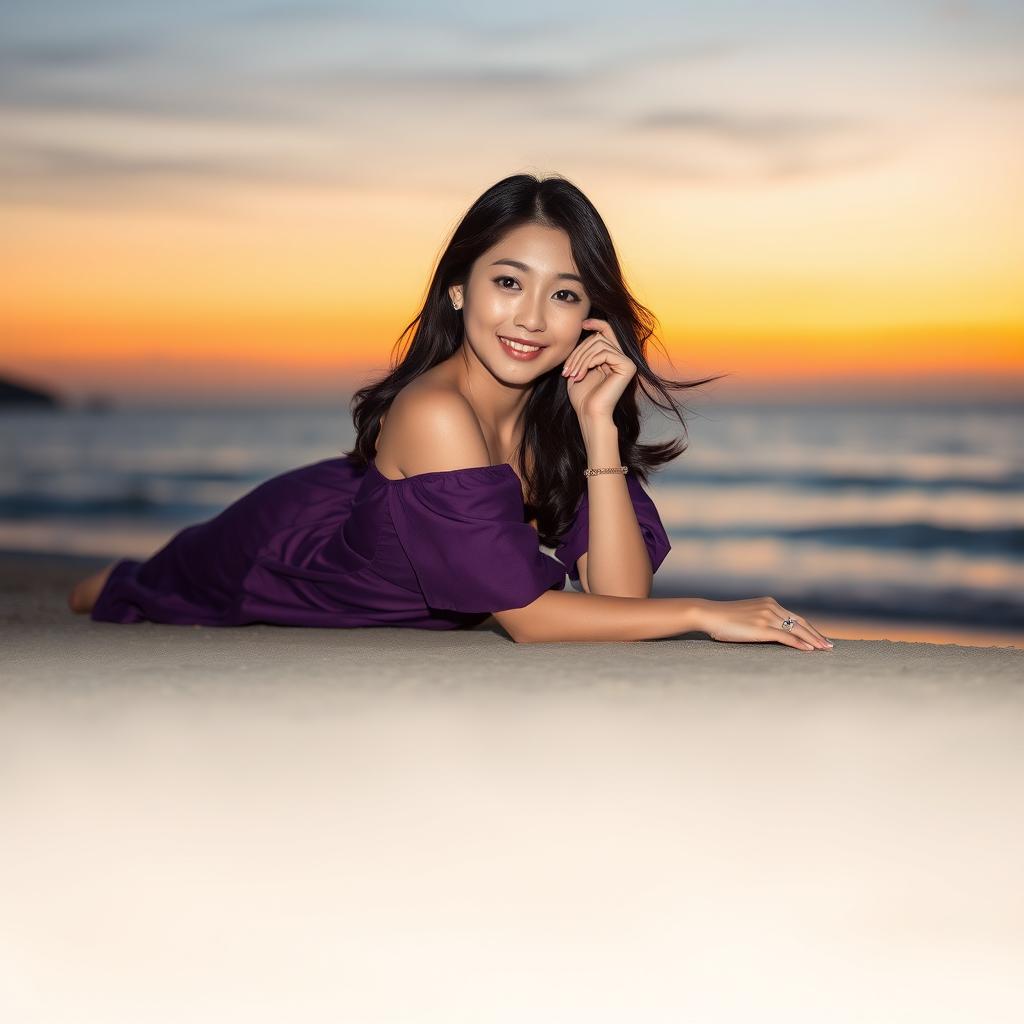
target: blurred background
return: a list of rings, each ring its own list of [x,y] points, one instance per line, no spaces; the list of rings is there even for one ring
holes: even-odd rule
[[[469,203],[492,183],[511,173],[564,174],[591,196],[612,232],[631,288],[661,321],[650,359],[658,371],[683,380],[724,373],[728,378],[683,395],[690,449],[650,483],[674,547],[655,580],[655,593],[734,599],[770,594],[832,636],[1024,645],[1024,29],[1020,2],[798,2],[636,3],[614,10],[581,3],[500,5],[282,2],[48,3],[0,3],[0,260],[0,550],[146,558],[183,526],[209,518],[261,481],[286,469],[338,455],[354,441],[348,402],[354,388],[386,372],[398,336],[419,307],[437,254]],[[651,439],[674,429],[659,412],[647,421]]]

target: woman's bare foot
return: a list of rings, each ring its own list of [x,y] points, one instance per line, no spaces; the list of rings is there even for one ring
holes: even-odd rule
[[[113,561],[99,571],[76,584],[68,596],[67,601],[69,608],[77,614],[90,613],[110,574],[119,559]]]

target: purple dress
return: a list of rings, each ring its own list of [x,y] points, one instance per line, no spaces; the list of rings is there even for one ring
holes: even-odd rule
[[[382,475],[373,462],[361,468],[346,456],[330,458],[285,472],[262,483],[209,520],[183,528],[145,562],[123,558],[114,567],[91,612],[92,620],[125,623],[144,621],[182,625],[231,626],[260,623],[314,627],[394,626],[433,629],[464,628],[479,624],[493,612],[525,606],[550,589],[564,590],[566,573],[579,584],[577,560],[588,544],[588,496],[585,488],[573,522],[555,549],[557,560],[541,549],[535,529],[525,520],[520,479],[509,464],[423,473],[395,481]],[[654,502],[635,477],[625,477],[654,571],[671,548]]]

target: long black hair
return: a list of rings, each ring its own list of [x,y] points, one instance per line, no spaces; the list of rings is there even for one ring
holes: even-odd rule
[[[399,335],[394,352],[400,352],[403,339],[412,332],[411,343],[403,358],[394,358],[387,376],[356,391],[350,403],[357,436],[353,450],[342,453],[361,468],[374,458],[380,420],[404,386],[457,351],[463,340],[462,313],[453,307],[449,293],[452,285],[466,286],[474,262],[514,228],[530,223],[563,229],[569,238],[572,255],[592,304],[589,316],[607,320],[626,355],[638,370],[613,411],[619,442],[621,463],[646,484],[650,469],[674,460],[687,449],[685,421],[669,391],[698,387],[724,375],[686,382],[659,377],[649,366],[646,356],[647,341],[654,335],[657,318],[628,292],[610,234],[597,210],[578,187],[559,174],[541,178],[527,173],[508,176],[487,189],[472,205],[456,227],[436,266],[422,309]],[[558,365],[535,380],[524,410],[524,434],[516,456],[526,492],[539,500],[528,508],[536,518],[540,543],[553,548],[571,524],[586,485],[587,454],[578,420]],[[637,443],[640,431],[639,390],[658,408],[677,416],[684,436],[661,443]],[[533,453],[533,474],[527,474],[526,449]]]

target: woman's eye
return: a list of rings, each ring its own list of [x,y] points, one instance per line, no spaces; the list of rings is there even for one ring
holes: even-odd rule
[[[578,295],[570,290],[566,289],[561,289],[556,295],[564,294],[572,296],[572,301],[575,303],[582,301]],[[515,280],[515,279],[509,276],[500,276],[494,280],[500,287],[504,288],[503,282],[510,281],[514,284],[518,283]]]

